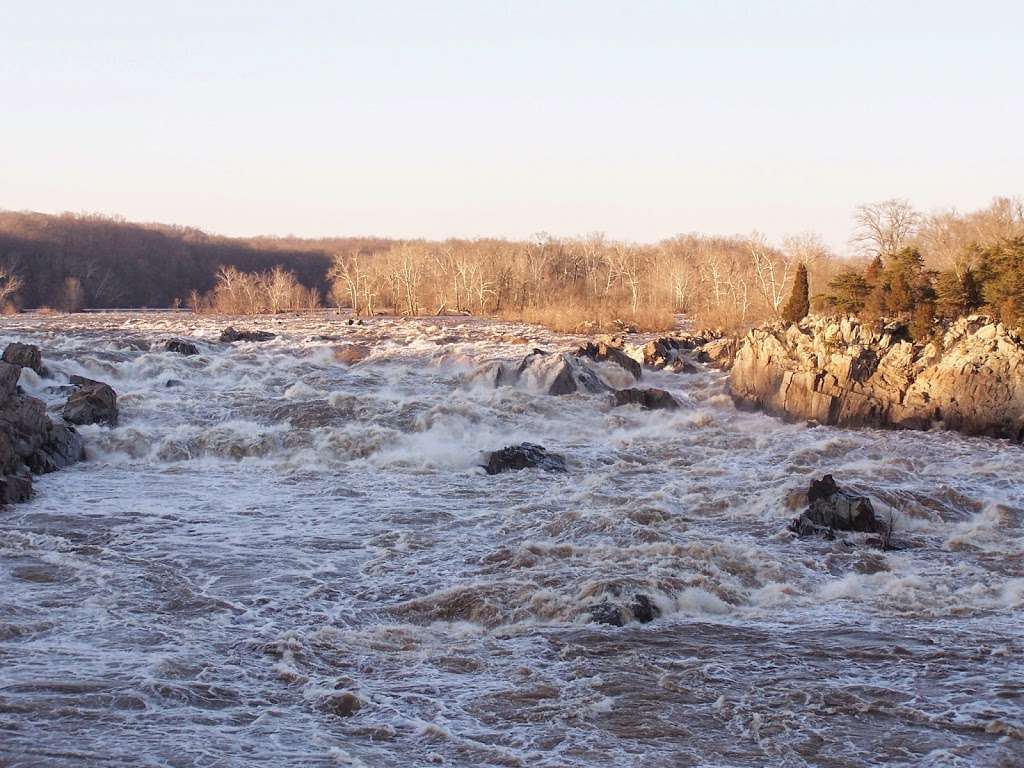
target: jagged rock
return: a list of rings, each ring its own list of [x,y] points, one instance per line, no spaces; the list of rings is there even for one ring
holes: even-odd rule
[[[30,472],[39,473],[51,472],[84,458],[84,450],[81,438],[73,428],[60,424],[54,424],[47,415],[45,403],[39,399],[18,393],[17,382],[21,367],[0,361],[0,501],[7,503],[25,500],[31,495],[32,485]]]
[[[577,392],[602,393],[611,389],[584,359],[565,353],[549,353],[535,348],[530,354],[526,355],[516,368],[501,364],[483,367],[470,376],[470,381],[487,376],[495,386],[512,386],[523,383],[552,395],[563,395]]]
[[[98,423],[116,427],[118,416],[116,392],[107,384],[78,376],[71,376],[71,383],[77,387],[76,391],[69,397],[62,411],[63,419],[72,424],[81,425]]]
[[[610,601],[606,600],[589,607],[587,611],[590,622],[620,627],[631,621],[636,621],[640,623],[647,623],[660,616],[660,610],[649,596],[642,594],[636,594],[629,606],[618,605]]]
[[[739,347],[739,339],[730,337],[716,339],[706,343],[698,349],[697,354],[698,360],[724,370],[730,369],[734,363]]]
[[[276,338],[276,334],[267,331],[245,330],[240,331],[228,326],[222,333],[219,340],[224,343],[231,343],[239,341],[261,342],[270,340]]]
[[[43,363],[40,349],[34,345],[12,342],[5,349],[2,356],[3,362],[22,367],[26,367],[31,369],[41,376],[47,376],[48,372]]]
[[[671,394],[665,390],[654,388],[628,388],[615,391],[613,395],[615,406],[622,406],[632,404],[636,404],[645,409],[660,410],[658,409],[673,410],[678,408],[679,404]]]
[[[609,341],[598,341],[596,342],[589,342],[579,348],[576,352],[577,356],[589,358],[597,362],[611,362],[620,366],[633,375],[636,380],[642,376],[642,368],[639,362],[628,355],[621,346]]]
[[[198,347],[194,343],[181,339],[170,339],[165,342],[165,349],[166,351],[188,356],[199,355]]]
[[[523,443],[517,446],[509,446],[489,454],[485,468],[487,473],[492,475],[508,471],[516,471],[529,468],[535,468],[555,472],[566,472],[565,457],[559,454],[550,453],[542,446],[530,443]]]
[[[868,497],[849,493],[842,490],[835,482],[832,475],[828,474],[820,480],[812,480],[807,494],[808,508],[790,523],[789,529],[802,537],[822,533],[831,539],[833,530],[868,533],[888,533],[888,526],[876,517],[872,503]]]
[[[940,341],[918,345],[908,340],[903,324],[867,325],[853,319],[808,318],[798,326],[769,325],[752,331],[743,338],[729,379],[732,396],[738,405],[756,407],[776,415],[835,426],[927,429],[934,425],[971,434],[1024,440],[1024,344],[1018,334],[987,318],[974,316],[954,321]]]

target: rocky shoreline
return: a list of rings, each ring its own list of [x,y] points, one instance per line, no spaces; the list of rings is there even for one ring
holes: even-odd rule
[[[849,428],[946,429],[968,434],[1024,441],[1024,343],[1018,333],[987,317],[974,316],[954,321],[943,334],[923,344],[912,341],[902,323],[868,324],[849,318],[809,318],[796,325],[769,325],[751,330],[740,341],[729,374],[729,391],[738,406],[757,409],[786,418]]]

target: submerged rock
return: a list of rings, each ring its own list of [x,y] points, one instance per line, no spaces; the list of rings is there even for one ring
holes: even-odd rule
[[[34,345],[12,342],[5,349],[2,356],[2,361],[12,365],[30,368],[41,376],[47,376],[48,372],[42,362],[42,356],[39,347]]]
[[[345,344],[334,348],[333,353],[336,361],[343,364],[351,365],[359,362],[369,357],[372,351],[369,346],[361,344]]]
[[[565,459],[562,455],[548,452],[544,447],[530,443],[523,443],[517,446],[509,446],[489,454],[484,468],[488,474],[492,475],[508,471],[516,471],[529,468],[538,468],[546,471],[559,472],[567,471]]]
[[[276,338],[276,334],[267,331],[249,330],[245,330],[239,331],[232,327],[229,327],[221,333],[219,340],[224,343],[231,343],[239,341],[260,342],[267,341]]]
[[[831,539],[832,531],[841,531],[888,534],[889,526],[877,518],[872,503],[868,497],[843,491],[835,482],[833,476],[829,474],[818,480],[812,480],[807,494],[808,508],[790,523],[789,529],[802,537],[818,534],[824,534]]]
[[[810,318],[788,327],[777,324],[754,329],[743,338],[730,374],[730,390],[736,403],[788,418],[838,426],[928,429],[934,425],[975,435],[986,435],[1024,441],[1024,341],[1017,333],[985,317],[975,316],[954,321],[942,339],[919,345],[909,341],[903,324],[869,325],[854,319]]]
[[[525,385],[552,395],[564,395],[578,392],[601,393],[610,391],[611,387],[602,379],[586,358],[580,358],[567,353],[549,353],[540,349],[533,349],[515,368],[505,363],[489,364],[481,367],[468,377],[469,381],[486,380],[495,387]]]
[[[117,397],[116,392],[108,384],[78,376],[71,376],[71,383],[77,387],[67,401],[62,412],[64,420],[72,424],[81,425],[98,423],[116,427],[118,418]]]
[[[590,607],[587,611],[589,622],[620,627],[631,621],[636,621],[640,623],[647,623],[659,617],[661,612],[650,597],[641,593],[637,593],[629,605],[621,605],[605,600]]]
[[[655,388],[626,388],[613,393],[614,402],[616,406],[635,404],[645,409],[658,410],[674,410],[679,408],[679,402],[666,390]]]
[[[579,348],[576,352],[577,357],[586,357],[597,362],[610,362],[618,365],[633,375],[634,379],[639,379],[642,374],[642,368],[639,362],[628,355],[624,350],[621,344],[607,341],[599,341],[597,342],[589,342]]]
[[[183,339],[170,339],[165,342],[165,349],[166,351],[188,356],[199,355],[198,347],[193,343]]]

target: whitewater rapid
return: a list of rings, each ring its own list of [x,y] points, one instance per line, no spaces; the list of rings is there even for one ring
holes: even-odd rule
[[[40,345],[51,380],[23,371],[21,387],[57,408],[65,397],[54,389],[74,373],[109,382],[119,394],[119,426],[82,428],[89,461],[37,479],[34,500],[0,511],[0,764],[7,766],[422,766],[1015,766],[1024,764],[1024,449],[1005,442],[937,432],[851,431],[791,424],[733,408],[721,372],[644,372],[642,385],[667,388],[683,405],[672,413],[613,407],[600,395],[549,396],[527,386],[494,388],[471,373],[493,361],[515,362],[531,349],[570,350],[581,340],[526,326],[459,318],[408,320],[378,318],[356,327],[331,314],[239,321],[166,312],[0,318],[0,344],[16,340]],[[877,510],[895,519],[895,551],[787,535],[798,492],[823,473],[872,498]],[[527,471],[488,476],[481,467],[486,452],[527,440],[566,455],[567,474]],[[588,606],[648,594],[662,614],[650,623],[615,627],[586,623]],[[226,325],[274,331],[269,343],[219,344],[216,339]],[[201,354],[189,358],[162,350],[172,336],[196,340]],[[336,362],[335,350],[348,344],[366,345],[370,356],[351,365]]]

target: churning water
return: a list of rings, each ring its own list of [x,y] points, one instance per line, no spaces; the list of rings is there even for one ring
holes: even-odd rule
[[[120,395],[120,426],[83,428],[89,461],[38,480],[33,501],[0,512],[0,764],[7,766],[862,766],[1014,766],[1024,764],[1024,537],[1024,450],[1003,442],[952,435],[809,428],[734,409],[720,373],[643,373],[646,385],[668,388],[684,405],[673,413],[611,407],[601,395],[550,396],[526,388],[494,388],[467,375],[486,362],[517,359],[531,348],[510,341],[520,334],[544,349],[568,349],[579,340],[526,327],[467,320],[375,320],[353,328],[325,315],[248,323],[280,334],[270,343],[218,344],[224,319],[127,314],[3,319],[3,339],[38,343],[55,380],[23,373],[21,386],[58,407],[63,397],[47,390],[75,372],[111,383]],[[895,518],[897,551],[878,551],[855,541],[791,540],[784,527],[794,513],[793,494],[826,471]],[[484,452],[525,440],[566,455],[568,474],[523,471],[488,477],[480,467]],[[636,593],[650,596],[662,614],[651,623],[617,627],[586,623],[588,607],[605,600],[628,603]],[[181,335],[198,340],[201,355],[189,358],[162,351],[162,340]],[[351,366],[335,362],[334,348],[352,342],[369,345],[371,356]]]

